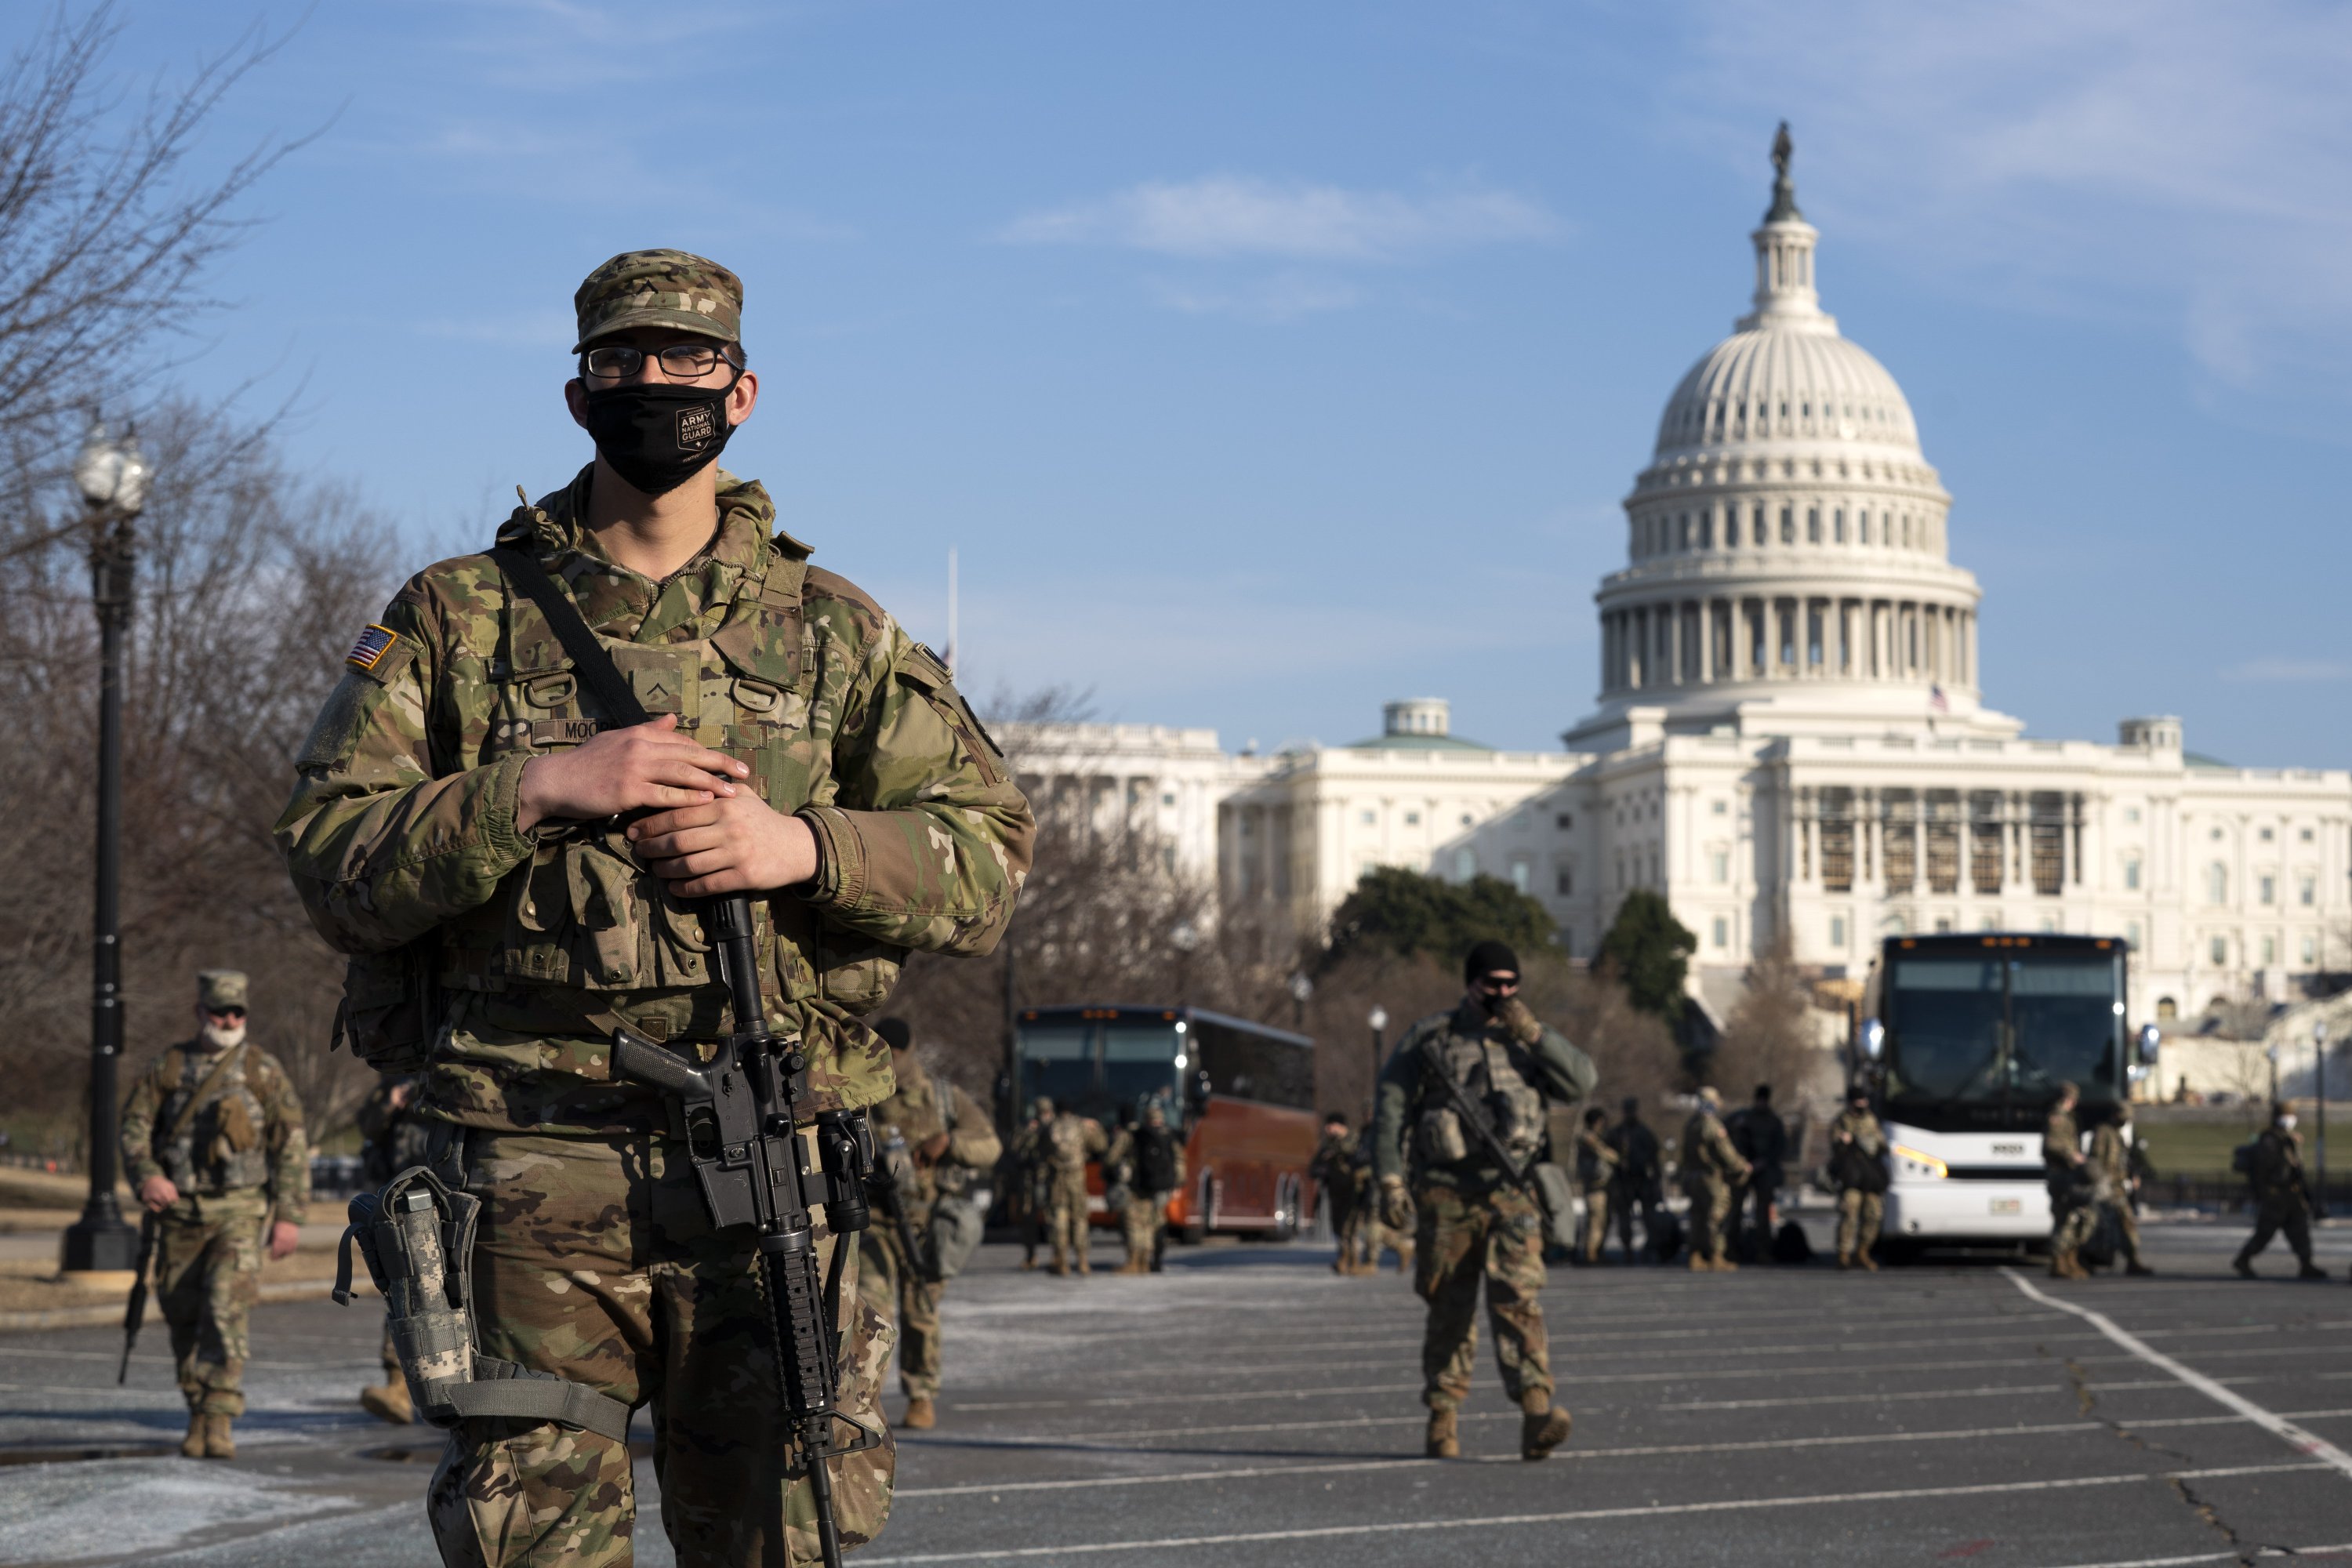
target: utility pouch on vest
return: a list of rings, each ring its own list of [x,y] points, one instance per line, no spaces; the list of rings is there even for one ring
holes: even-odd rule
[[[1565,1170],[1551,1162],[1540,1162],[1532,1168],[1538,1196],[1545,1215],[1545,1233],[1548,1243],[1573,1250],[1579,1244],[1572,1188]]]
[[[1467,1160],[1471,1152],[1458,1114],[1452,1108],[1439,1107],[1423,1110],[1420,1121],[1422,1152],[1425,1163],[1433,1165],[1450,1165]]]
[[[331,1046],[342,1045],[381,1072],[405,1074],[420,1070],[427,1064],[439,1024],[441,1005],[435,973],[436,940],[428,936],[390,952],[358,954],[348,960],[343,992],[331,1034]]]
[[[466,1418],[494,1416],[556,1423],[625,1441],[631,1408],[586,1386],[479,1353],[470,1311],[470,1257],[480,1200],[448,1186],[426,1166],[402,1171],[378,1193],[353,1196],[341,1247],[334,1300],[344,1305],[352,1299],[352,1249],[355,1242],[386,1304],[389,1331],[415,1409],[428,1424],[451,1428]]]

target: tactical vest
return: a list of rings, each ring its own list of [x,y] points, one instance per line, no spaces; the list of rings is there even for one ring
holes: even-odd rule
[[[161,1130],[178,1126],[177,1135],[152,1151],[172,1182],[184,1194],[210,1195],[259,1187],[269,1180],[270,1163],[267,1143],[268,1112],[248,1081],[254,1055],[248,1046],[206,1091],[207,1102],[192,1116],[184,1115],[215,1058],[201,1049],[175,1046],[158,1067],[158,1086],[165,1092],[154,1124]]]
[[[1135,1131],[1136,1171],[1135,1185],[1146,1194],[1173,1193],[1177,1186],[1175,1142],[1172,1132],[1164,1127],[1157,1129],[1145,1126]]]
[[[1448,1027],[1437,1042],[1444,1069],[1473,1103],[1480,1107],[1514,1162],[1524,1165],[1542,1143],[1548,1131],[1544,1100],[1517,1065],[1521,1052],[1514,1044]],[[1475,1149],[1441,1094],[1424,1090],[1422,1126],[1423,1157],[1430,1164],[1449,1165],[1477,1159]]]
[[[578,992],[590,1013],[628,993],[710,986],[715,964],[699,910],[637,865],[620,826],[606,821],[549,836],[495,898],[440,930],[438,979],[445,989],[498,992],[519,988]],[[752,785],[781,813],[834,803],[838,786],[809,734],[817,653],[802,609],[805,563],[773,546],[759,580],[743,582],[716,630],[651,645],[596,635],[647,711],[677,716],[679,731],[751,765]],[[494,689],[484,750],[471,763],[581,743],[605,725],[553,628],[520,589],[510,589],[488,679]],[[859,1014],[880,1003],[894,985],[905,949],[827,928],[802,900],[782,897],[752,900],[768,990],[790,1002],[819,999]],[[949,710],[947,673],[918,654],[898,673]]]
[[[895,1128],[911,1149],[953,1129],[951,1110],[952,1093],[929,1074],[919,1071],[897,1078],[895,1094],[874,1110],[873,1119],[877,1127]],[[960,1194],[970,1184],[970,1173],[953,1161],[944,1161],[916,1170],[917,1197],[927,1202],[941,1191]]]
[[[1057,1174],[1066,1175],[1083,1172],[1087,1156],[1086,1123],[1073,1113],[1063,1113],[1056,1116],[1045,1132],[1053,1167]]]

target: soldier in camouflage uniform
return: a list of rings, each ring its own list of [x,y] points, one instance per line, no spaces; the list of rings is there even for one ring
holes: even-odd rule
[[[363,1187],[378,1191],[402,1171],[428,1162],[431,1124],[417,1114],[417,1078],[412,1074],[385,1075],[359,1109],[355,1121],[363,1141],[361,1179]],[[413,1402],[399,1364],[388,1318],[381,1352],[385,1383],[362,1388],[359,1397],[362,1407],[378,1418],[399,1426],[414,1423]]]
[[[1595,1105],[1583,1111],[1574,1146],[1575,1172],[1585,1206],[1577,1261],[1590,1266],[1602,1262],[1609,1216],[1609,1188],[1619,1158],[1607,1135],[1605,1109]]]
[[[248,980],[238,971],[213,970],[200,973],[196,1037],[168,1047],[137,1080],[123,1113],[121,1138],[124,1166],[141,1203],[158,1218],[156,1292],[170,1331],[179,1384],[191,1414],[181,1452],[188,1458],[234,1458],[233,1419],[246,1409],[240,1381],[248,1354],[248,1314],[257,1298],[263,1257],[283,1259],[295,1250],[308,1197],[308,1148],[300,1103],[281,1065],[247,1040]]]
[[[1021,1268],[1024,1272],[1038,1268],[1037,1249],[1046,1242],[1046,1221],[1050,1197],[1050,1162],[1046,1159],[1043,1144],[1044,1130],[1051,1110],[1050,1100],[1041,1097],[1032,1102],[1026,1120],[1016,1131],[1005,1163],[1010,1198],[1008,1206],[1023,1237],[1024,1256]]]
[[[2300,1265],[2298,1279],[2316,1281],[2327,1277],[2314,1262],[2310,1233],[2310,1205],[2300,1158],[2300,1141],[2294,1113],[2284,1105],[2273,1105],[2271,1124],[2254,1140],[2248,1176],[2258,1212],[2254,1231],[2233,1260],[2233,1269],[2242,1279],[2256,1279],[2252,1261],[2282,1231]]]
[[[1071,1111],[1056,1111],[1050,1099],[1041,1096],[1037,1101],[1041,1121],[1036,1153],[1049,1175],[1045,1200],[1046,1227],[1052,1248],[1051,1272],[1057,1277],[1090,1275],[1090,1198],[1087,1183],[1087,1162],[1107,1154],[1109,1140],[1098,1122]]]
[[[668,1101],[612,1070],[616,1025],[701,1060],[740,1024],[715,968],[701,900],[749,893],[770,1028],[801,1041],[812,1062],[794,1120],[877,1104],[893,1091],[888,1051],[858,1020],[887,996],[908,949],[982,954],[1001,936],[1029,863],[1034,823],[1003,762],[937,660],[853,583],[806,563],[811,548],[780,530],[766,491],[712,465],[758,396],[740,338],[740,284],[724,267],[677,251],[643,251],[599,266],[576,292],[578,373],[563,395],[597,455],[565,488],[516,509],[497,537],[552,576],[655,721],[628,726],[603,709],[547,618],[494,556],[467,555],[426,568],[362,635],[297,763],[298,784],[276,832],[295,884],[321,935],[354,958],[342,1016],[345,1034],[381,1065],[423,1064],[423,1111],[445,1125],[436,1163],[485,1202],[472,1258],[480,1349],[651,1412],[663,1524],[683,1565],[776,1563],[816,1555],[809,1493],[786,1415],[749,1229],[714,1230]],[[428,1513],[446,1563],[626,1563],[636,1520],[626,1444],[547,1420],[467,1419],[429,1485]],[[843,1540],[869,1541],[887,1517],[895,1452],[875,1410],[891,1330],[857,1295],[855,1256],[839,1261],[842,1410],[885,1441],[830,1463]],[[819,1267],[833,1268],[835,1237],[819,1218]]]
[[[1477,1300],[1482,1278],[1504,1391],[1522,1410],[1522,1458],[1540,1460],[1570,1435],[1570,1415],[1554,1405],[1548,1342],[1538,1295],[1545,1282],[1543,1215],[1535,1194],[1511,1184],[1465,1128],[1437,1071],[1447,1073],[1522,1167],[1533,1158],[1548,1130],[1546,1100],[1576,1102],[1589,1091],[1597,1075],[1588,1057],[1534,1018],[1517,994],[1520,964],[1507,945],[1489,940],[1474,947],[1465,964],[1466,995],[1454,1009],[1422,1019],[1407,1031],[1379,1079],[1374,1152],[1384,1219],[1403,1224],[1408,1170],[1418,1185],[1415,1289],[1428,1306],[1423,1352],[1427,1454],[1441,1458],[1459,1454],[1458,1411],[1470,1388],[1475,1352]]]
[[[2046,1120],[2042,1150],[2052,1219],[2050,1275],[2057,1279],[2084,1279],[2089,1277],[2077,1257],[2078,1248],[2089,1237],[2098,1213],[2092,1179],[2074,1114],[2079,1091],[2072,1082],[2063,1082]]]
[[[1617,1230],[1628,1266],[1636,1261],[1633,1234],[1635,1214],[1641,1215],[1645,1245],[1655,1248],[1660,1230],[1659,1216],[1663,1195],[1663,1155],[1656,1134],[1642,1120],[1638,1100],[1629,1096],[1622,1102],[1620,1121],[1607,1135],[1617,1159],[1609,1179],[1609,1224]]]
[[[904,1140],[910,1169],[900,1177],[899,1194],[919,1246],[930,1226],[934,1207],[943,1196],[960,1198],[1003,1153],[992,1122],[967,1091],[926,1071],[911,1051],[911,1029],[902,1019],[884,1018],[875,1028],[890,1048],[895,1092],[871,1112],[877,1137],[886,1142],[892,1132]],[[901,1425],[913,1430],[934,1427],[943,1355],[940,1310],[945,1281],[922,1279],[904,1251],[896,1225],[878,1219],[860,1238],[859,1292],[877,1313],[897,1316],[901,1385],[908,1402]]]
[[[1689,1270],[1735,1271],[1738,1267],[1727,1252],[1726,1227],[1733,1216],[1734,1195],[1753,1171],[1733,1144],[1720,1116],[1721,1095],[1712,1085],[1698,1090],[1697,1103],[1684,1130],[1680,1144],[1680,1182],[1689,1201]]]
[[[1118,1273],[1141,1274],[1155,1270],[1170,1198],[1183,1187],[1187,1170],[1183,1145],[1168,1128],[1164,1105],[1155,1099],[1145,1105],[1141,1125],[1123,1126],[1112,1141],[1104,1160],[1105,1170],[1122,1170],[1127,1189],[1119,1212],[1128,1256]]]
[[[1318,1145],[1308,1167],[1308,1174],[1328,1199],[1330,1222],[1339,1247],[1332,1265],[1333,1272],[1347,1276],[1361,1271],[1357,1258],[1359,1238],[1356,1235],[1358,1199],[1353,1154],[1356,1143],[1346,1117],[1335,1111],[1327,1115]]]
[[[2127,1276],[2148,1276],[2156,1272],[2142,1260],[2132,1197],[2138,1182],[2131,1169],[2130,1105],[2121,1105],[2116,1121],[2101,1123],[2093,1132],[2088,1165],[2095,1173],[2100,1218],[2112,1217],[2116,1224],[2119,1253],[2125,1262]]]
[[[1830,1130],[1832,1177],[1839,1187],[1839,1217],[1836,1233],[1837,1268],[1876,1272],[1873,1252],[1883,1222],[1885,1174],[1883,1161],[1888,1143],[1882,1126],[1871,1110],[1869,1089],[1859,1082],[1849,1089],[1846,1106],[1832,1121]]]

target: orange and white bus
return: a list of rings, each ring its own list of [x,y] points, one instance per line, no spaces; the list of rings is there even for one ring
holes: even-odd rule
[[[1214,1231],[1287,1239],[1314,1214],[1317,1198],[1307,1170],[1318,1141],[1311,1038],[1195,1007],[1095,1005],[1029,1008],[1018,1016],[1016,1104],[1024,1108],[1039,1094],[1112,1128],[1122,1108],[1139,1117],[1145,1105],[1158,1103],[1185,1142],[1187,1182],[1167,1206],[1171,1230],[1191,1242]],[[1111,1226],[1098,1163],[1088,1171],[1094,1221]]]

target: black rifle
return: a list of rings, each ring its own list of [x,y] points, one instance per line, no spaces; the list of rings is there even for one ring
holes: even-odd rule
[[[804,1159],[792,1109],[806,1092],[809,1061],[798,1037],[777,1037],[768,1027],[761,1000],[752,909],[749,895],[739,893],[709,900],[704,918],[736,1025],[708,1065],[698,1065],[622,1026],[613,1031],[614,1073],[666,1090],[678,1105],[686,1142],[715,1228],[753,1227],[784,1404],[809,1482],[824,1568],[841,1568],[841,1552],[827,1459],[877,1447],[883,1436],[838,1414],[838,1360],[832,1330],[850,1237],[871,1225],[866,1188],[875,1161],[871,1132],[863,1111],[824,1111],[814,1116],[814,1162]],[[540,608],[585,686],[614,722],[635,726],[652,719],[569,597],[526,552],[501,546],[487,553]],[[830,1279],[821,1277],[811,1209],[821,1204],[835,1243]],[[833,1439],[845,1423],[858,1436],[844,1447]]]
[[[877,1152],[868,1182],[869,1192],[889,1215],[899,1242],[916,1279],[926,1284],[940,1283],[941,1274],[935,1248],[922,1246],[907,1211],[904,1190],[898,1176],[895,1156],[904,1156],[908,1146],[895,1129]]]
[[[1537,1196],[1533,1158],[1524,1167],[1513,1159],[1483,1110],[1454,1079],[1433,1034],[1423,1040],[1420,1048],[1428,1077],[1439,1087],[1477,1148],[1504,1173],[1508,1184]]]
[[[127,1302],[124,1321],[124,1345],[118,1374],[118,1385],[125,1384],[131,1356],[143,1321],[149,1297],[149,1276],[157,1245],[160,1227],[159,1215],[152,1208],[142,1215],[135,1278]]]
[[[793,1118],[793,1104],[805,1093],[809,1060],[799,1038],[771,1034],[761,1005],[751,901],[740,894],[716,900],[707,912],[722,979],[728,984],[738,1028],[719,1043],[712,1061],[701,1067],[622,1026],[612,1033],[616,1074],[661,1088],[681,1107],[688,1150],[715,1227],[753,1226],[786,1407],[810,1484],[823,1563],[840,1568],[840,1542],[826,1459],[878,1446],[880,1436],[838,1415],[838,1357],[831,1327],[851,1235],[871,1225],[866,1192],[874,1163],[871,1133],[862,1111],[822,1112],[815,1119],[815,1160],[805,1160]],[[811,1209],[822,1203],[835,1241],[830,1279],[819,1270]],[[834,1440],[845,1423],[858,1435],[845,1446]]]

